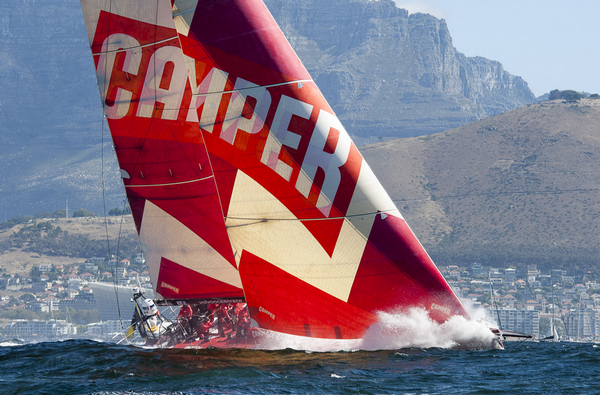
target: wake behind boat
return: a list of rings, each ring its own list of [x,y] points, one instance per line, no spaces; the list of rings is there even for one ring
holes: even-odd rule
[[[335,339],[361,339],[378,318],[378,312],[424,310],[432,320],[441,324],[456,316],[468,319],[469,315],[400,214],[283,35],[261,0],[81,0],[101,97],[131,210],[156,295],[165,304],[188,306],[193,310],[207,304],[246,303],[252,327],[308,338]]]

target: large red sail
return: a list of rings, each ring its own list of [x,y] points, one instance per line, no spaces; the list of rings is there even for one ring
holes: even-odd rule
[[[187,18],[178,25],[184,54],[194,60],[191,70],[192,84],[197,86],[193,101],[210,155],[230,237],[238,258],[241,278],[252,316],[260,326],[287,333],[327,338],[358,338],[376,319],[375,312],[420,307],[428,310],[432,318],[442,322],[456,314],[467,316],[465,310],[403,219],[315,85],[261,0],[199,0],[179,11]]]
[[[149,2],[94,0],[121,9],[138,7],[141,15],[155,7],[155,20],[104,8],[97,20],[129,18],[123,26],[135,25],[139,31],[110,33],[128,35],[140,45],[113,44],[98,21],[91,37],[100,84],[119,159],[143,245],[162,261],[154,279],[175,281],[185,270],[192,270],[208,279],[217,279],[169,250],[185,250],[186,239],[169,237],[163,222],[219,253],[196,258],[208,262],[217,255],[230,264],[242,285],[252,318],[260,327],[297,335],[325,338],[360,338],[377,319],[377,312],[419,307],[427,310],[433,319],[442,322],[454,315],[468,316],[463,307],[403,219],[301,63],[261,0],[171,0],[172,18],[164,16],[165,1],[155,0]],[[137,50],[142,64],[154,65],[144,83],[134,90],[129,85],[145,72],[129,72],[137,67]],[[164,64],[148,61],[163,46],[170,46],[174,56]],[[182,60],[187,69],[188,82],[179,81]],[[108,62],[101,58],[112,51],[124,53]],[[173,182],[172,168],[180,168],[181,181]],[[194,281],[185,284],[191,295]],[[160,247],[149,246],[160,238]],[[105,73],[106,63],[113,74]],[[110,88],[102,89],[104,79]],[[204,289],[198,281],[198,292]]]
[[[172,5],[169,0],[121,1],[98,0],[83,1],[82,4],[102,101],[119,163],[124,184],[150,274],[156,293],[166,299],[241,298],[243,294],[237,266],[225,227],[222,209],[205,145],[195,111],[188,111],[192,95],[186,66],[172,15]]]

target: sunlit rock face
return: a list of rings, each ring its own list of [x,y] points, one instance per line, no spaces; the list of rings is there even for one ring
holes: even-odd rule
[[[409,14],[389,0],[372,1],[362,0],[266,0],[267,5],[337,114],[358,145],[396,137],[421,135],[442,131],[531,102],[535,99],[524,81],[505,72],[500,63],[480,58],[467,58],[454,49],[445,22],[425,14]],[[90,51],[79,0],[15,0],[0,4],[3,17],[0,22],[0,162],[4,171],[0,173],[0,202],[8,217],[54,211],[65,206],[67,199],[71,209],[85,208],[99,214],[103,212],[103,192],[107,209],[123,206],[124,192],[107,128],[102,126],[103,115]]]
[[[265,0],[266,4],[333,108],[358,143],[378,141],[382,138],[408,137],[439,132],[534,102],[536,98],[523,79],[509,74],[499,62],[479,57],[468,58],[453,47],[450,33],[444,21],[427,14],[409,14],[406,10],[397,8],[393,1],[343,0],[324,1]]]

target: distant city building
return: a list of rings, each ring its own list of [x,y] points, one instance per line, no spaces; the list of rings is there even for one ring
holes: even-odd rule
[[[449,277],[455,279],[460,278],[460,272],[457,270],[451,270],[449,273]]]
[[[542,287],[548,287],[552,286],[552,279],[550,275],[539,275],[538,278],[539,281]]]
[[[51,282],[41,281],[39,282],[33,282],[32,285],[31,292],[34,293],[41,293],[45,292],[49,289],[51,288],[52,284]]]
[[[52,271],[52,265],[50,264],[38,264],[37,267],[38,271],[44,273]]]
[[[530,334],[534,336],[534,338],[539,338],[539,312],[534,310],[520,310],[512,308],[502,308],[504,309],[499,309],[497,313],[500,318],[502,328],[508,330],[517,332]]]
[[[83,263],[80,267],[82,271],[96,272],[98,271],[98,267],[95,263],[89,262]]]
[[[571,309],[565,316],[565,324],[569,337],[574,340],[600,340],[600,313],[593,308],[593,305],[585,305],[585,304],[577,309]]]
[[[490,282],[494,285],[499,285],[503,283],[503,279],[500,277],[490,277]]]
[[[72,336],[77,334],[77,327],[63,320],[42,321],[40,320],[14,320],[4,328],[6,334],[20,338],[28,338],[34,336],[38,336],[44,338],[55,338],[59,337]]]
[[[505,282],[512,285],[515,282],[516,278],[516,270],[511,268],[508,268],[504,270],[504,274]]]
[[[94,294],[85,294],[83,295],[76,295],[71,299],[66,298],[60,301],[57,307],[61,310],[65,310],[67,307],[71,309],[80,310],[88,310],[97,309],[96,301]]]
[[[538,274],[537,265],[533,264],[531,265],[527,265],[528,276],[529,275],[536,275]]]
[[[473,263],[471,266],[471,272],[472,276],[481,276],[483,272],[482,273],[482,268],[481,264],[477,263]]]
[[[49,308],[48,303],[46,302],[34,301],[36,302],[31,302],[26,305],[25,308],[33,312],[42,312],[46,313],[50,311]]]
[[[569,276],[563,275],[562,278],[562,282],[564,286],[571,287],[574,285],[574,278],[573,276]]]
[[[87,331],[88,337],[93,337],[95,336],[100,337],[104,337],[117,334],[122,334],[124,333],[123,329],[121,325],[121,321],[117,320],[110,320],[97,323],[88,324],[88,329]]]
[[[117,267],[115,270],[116,277],[123,278],[127,275],[127,271],[125,267]]]
[[[90,273],[85,273],[80,276],[83,281],[93,281],[95,279],[95,275],[94,275]]]
[[[145,260],[142,254],[140,253],[138,254],[137,254],[133,261],[133,264],[137,266],[143,265],[145,264]]]

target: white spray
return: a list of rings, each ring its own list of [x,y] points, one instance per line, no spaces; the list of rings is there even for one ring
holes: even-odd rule
[[[263,330],[255,332],[258,348],[272,350],[290,348],[290,349],[321,352],[349,350],[391,350],[405,348],[450,348],[473,349],[491,349],[500,347],[496,337],[490,330],[489,325],[480,319],[486,311],[482,309],[474,311],[472,317],[477,317],[478,321],[473,319],[468,320],[461,316],[455,316],[443,323],[434,322],[425,310],[414,308],[406,312],[389,313],[379,312],[378,317],[378,322],[372,325],[362,339],[341,340],[331,339],[319,339],[296,336]]]

